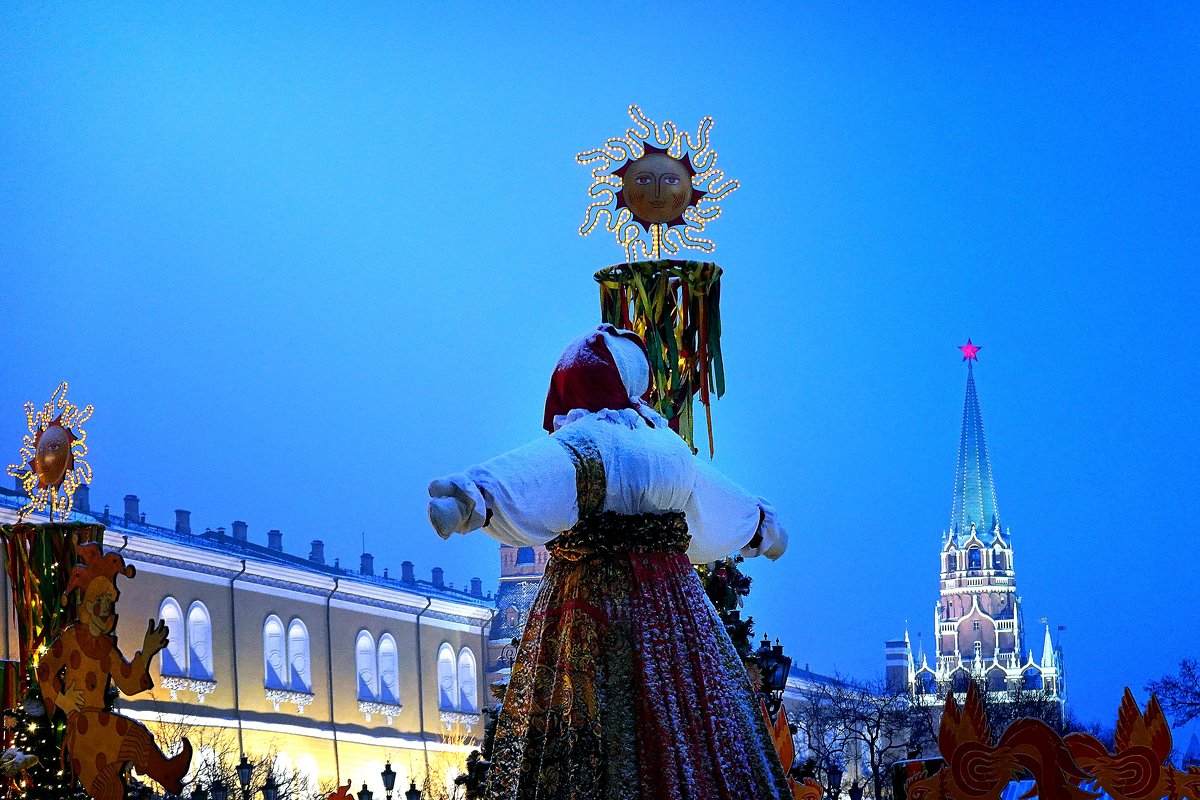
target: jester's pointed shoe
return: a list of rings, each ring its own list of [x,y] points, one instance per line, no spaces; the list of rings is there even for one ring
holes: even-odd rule
[[[147,772],[149,776],[160,784],[169,794],[179,795],[182,791],[182,780],[189,770],[193,752],[192,746],[186,736],[182,741],[182,749],[178,754],[169,759],[162,757],[155,762]]]

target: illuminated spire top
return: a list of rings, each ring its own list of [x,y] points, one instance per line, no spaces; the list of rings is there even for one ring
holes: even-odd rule
[[[969,341],[959,348],[968,364],[968,372],[950,528],[950,534],[962,540],[969,536],[973,523],[980,539],[990,543],[994,531],[1000,524],[998,508],[982,418],[973,375],[973,365],[977,360],[978,347]]]

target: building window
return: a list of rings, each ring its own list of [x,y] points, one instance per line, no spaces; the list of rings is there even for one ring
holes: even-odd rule
[[[286,670],[287,665],[286,648],[283,624],[277,616],[271,615],[265,620],[263,631],[264,665],[265,674],[264,681],[265,687],[269,689],[287,689]]]
[[[518,565],[529,565],[535,563],[535,550],[531,547],[520,547],[517,552],[516,563]]]
[[[439,708],[445,711],[453,711],[457,710],[456,704],[458,692],[455,657],[453,649],[447,642],[439,647],[438,660]]]
[[[356,670],[358,677],[358,700],[373,701],[378,700],[378,687],[376,665],[376,653],[374,641],[370,633],[364,630],[358,634],[356,642]]]
[[[955,571],[955,555],[952,553],[946,556],[946,571]]]
[[[187,676],[197,680],[211,681],[213,677],[212,644],[212,628],[210,615],[203,603],[197,601],[192,603],[188,613],[186,627],[186,651],[188,655]]]
[[[187,677],[186,644],[187,640],[182,611],[177,601],[168,595],[161,603],[159,615],[168,628],[168,643],[166,648],[161,651],[160,671],[162,676]]]
[[[478,713],[478,706],[476,664],[473,653],[467,648],[463,648],[459,653],[458,662],[458,710],[468,713]]]
[[[977,570],[981,568],[981,552],[979,548],[973,548],[968,551],[968,569],[973,570]]]
[[[999,552],[995,552],[993,555],[993,568],[999,570],[1005,569],[1005,559],[1003,553]]]
[[[972,629],[976,631],[981,630],[981,624],[979,620],[974,620],[972,624]]]
[[[982,646],[981,642],[977,641],[974,644],[974,657],[976,662],[980,661],[981,657],[981,652]]]
[[[309,635],[303,622],[297,618],[292,620],[288,629],[288,652],[290,668],[289,687],[293,692],[310,693],[312,685]]]
[[[380,682],[380,701],[387,704],[399,705],[400,697],[397,647],[394,638],[389,634],[385,634],[380,638],[378,652],[378,671]]]

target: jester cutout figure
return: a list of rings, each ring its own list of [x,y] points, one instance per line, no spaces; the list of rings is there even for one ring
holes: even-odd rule
[[[111,680],[127,696],[153,688],[148,670],[151,659],[168,644],[168,630],[163,622],[149,622],[141,650],[129,661],[121,654],[114,631],[117,620],[115,606],[120,593],[115,584],[117,574],[133,579],[136,570],[117,553],[103,554],[98,544],[83,544],[76,549],[82,563],[74,567],[66,591],[82,590],[76,621],[64,629],[37,665],[37,677],[48,712],[60,710],[66,715],[66,734],[63,744],[64,757],[86,791],[96,800],[122,800],[125,795],[124,771],[128,765],[158,782],[168,793],[179,794],[191,761],[192,747],[185,737],[180,754],[168,759],[158,747],[151,733],[142,724],[105,709],[105,694]]]

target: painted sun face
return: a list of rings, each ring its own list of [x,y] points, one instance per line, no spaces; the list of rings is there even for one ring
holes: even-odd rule
[[[693,196],[690,174],[680,161],[665,154],[648,152],[630,164],[622,178],[622,193],[629,208],[637,217],[652,223],[666,223],[680,218]]]
[[[97,636],[108,634],[115,628],[117,617],[115,606],[119,593],[112,581],[103,577],[97,577],[90,582],[85,590],[78,612],[81,622],[87,625],[92,635]]]
[[[62,484],[65,475],[71,464],[71,450],[72,438],[65,428],[58,424],[51,424],[39,437],[36,446],[36,459],[33,465],[41,487],[56,487]]]

